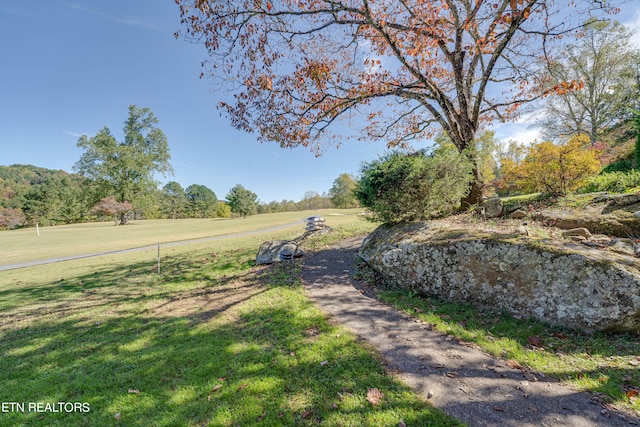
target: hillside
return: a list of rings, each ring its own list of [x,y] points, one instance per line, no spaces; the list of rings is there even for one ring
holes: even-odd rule
[[[13,164],[15,165],[4,166],[0,165],[0,207],[7,208],[22,209],[25,200],[24,196],[35,187],[52,178],[67,178],[73,175],[61,170],[53,170],[30,165]]]

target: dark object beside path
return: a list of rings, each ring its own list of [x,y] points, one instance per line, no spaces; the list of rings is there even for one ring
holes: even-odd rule
[[[562,426],[588,427],[593,426],[621,426],[638,425],[639,419],[603,407],[592,399],[588,393],[576,391],[556,381],[532,372],[509,367],[504,360],[495,358],[430,329],[428,325],[415,320],[376,300],[363,294],[356,287],[358,283],[351,279],[355,256],[362,242],[361,238],[343,241],[329,249],[314,254],[305,260],[302,274],[307,293],[317,306],[370,343],[383,355],[389,370],[438,408],[471,426],[487,427]]]

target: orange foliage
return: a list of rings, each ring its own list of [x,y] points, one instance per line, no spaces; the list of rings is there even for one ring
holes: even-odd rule
[[[461,153],[469,148],[484,123],[513,119],[520,105],[537,99],[552,91],[560,92],[577,89],[582,82],[568,82],[551,89],[538,72],[540,61],[555,59],[553,48],[561,36],[580,28],[591,16],[592,10],[579,10],[572,0],[490,0],[486,1],[444,0],[242,0],[233,1],[175,0],[179,7],[184,37],[205,45],[210,59],[203,64],[206,72],[218,86],[216,94],[227,97],[220,104],[236,128],[257,134],[260,141],[273,141],[284,147],[307,146],[319,153],[323,145],[359,135],[362,140],[378,140],[390,146],[404,146],[427,139],[439,130],[444,131]],[[345,135],[345,126],[336,125],[341,120],[361,131]],[[566,20],[569,14],[580,19]]]

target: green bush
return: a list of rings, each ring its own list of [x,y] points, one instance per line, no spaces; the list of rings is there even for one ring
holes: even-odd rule
[[[371,212],[370,220],[388,223],[398,223],[425,220],[435,216],[450,213],[458,207],[460,199],[467,194],[471,180],[473,179],[471,162],[465,157],[456,152],[444,152],[433,155],[427,155],[422,151],[410,154],[395,151],[364,165],[361,170],[361,177],[354,192],[362,205]]]
[[[615,193],[622,193],[636,189],[640,186],[640,171],[636,170],[625,172],[617,172],[603,173],[597,176],[589,178],[584,186],[583,186],[577,191],[580,193],[588,193],[604,191]]]
[[[627,172],[633,170],[633,164],[632,160],[628,159],[621,159],[609,164],[603,168],[603,173],[620,172]]]

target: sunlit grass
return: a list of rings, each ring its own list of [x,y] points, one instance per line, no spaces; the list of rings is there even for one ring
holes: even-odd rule
[[[186,240],[210,237],[222,237],[236,233],[247,233],[267,228],[292,224],[290,231],[301,231],[303,218],[313,215],[323,215],[330,226],[352,223],[358,218],[359,209],[327,209],[316,211],[304,211],[257,215],[250,216],[245,219],[240,218],[230,219],[192,219],[131,221],[128,225],[114,226],[114,222],[89,223],[60,226],[40,227],[38,236],[35,228],[0,231],[0,265],[14,264],[29,261],[76,255],[107,252],[111,251]]]
[[[299,286],[299,264],[269,267],[252,265],[260,241],[282,238],[289,239],[301,234],[300,229],[171,248],[162,254],[161,271],[158,275],[154,251],[117,255],[3,272],[0,281],[0,402],[81,402],[90,405],[90,412],[51,413],[21,412],[0,413],[0,425],[66,426],[71,425],[186,426],[205,425],[218,426],[257,425],[398,426],[401,420],[407,425],[458,425],[388,375],[376,353],[343,328],[329,323],[304,295]],[[367,229],[353,219],[335,227],[337,233],[314,243],[320,245]],[[369,388],[379,388],[385,396],[376,407],[365,399]]]

